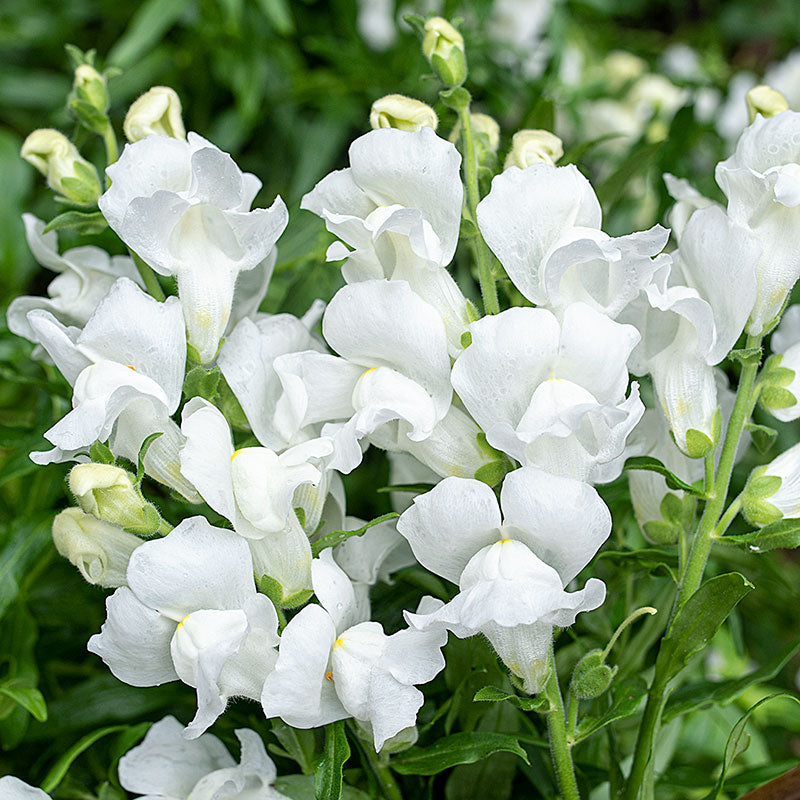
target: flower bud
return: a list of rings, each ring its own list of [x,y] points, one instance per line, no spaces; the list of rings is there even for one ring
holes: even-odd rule
[[[463,37],[453,25],[442,17],[432,17],[426,21],[424,27],[425,33],[422,44],[423,53],[443,83],[449,87],[460,86],[466,78],[467,72],[464,43]]]
[[[751,474],[742,494],[742,509],[745,516],[751,523],[760,526],[772,523],[784,518],[800,518],[800,444],[797,444],[774,459],[770,464],[756,468]]]
[[[417,131],[426,126],[436,130],[438,123],[438,118],[434,110],[426,104],[418,100],[398,94],[391,94],[376,100],[372,105],[370,115],[370,124],[373,129],[386,128],[394,128],[407,131]]]
[[[55,517],[52,528],[53,541],[58,552],[72,563],[89,583],[108,588],[117,588],[126,584],[126,572],[131,553],[141,544],[142,540],[116,526],[98,519],[76,508],[68,508]]]
[[[95,204],[101,193],[101,188],[96,169],[91,163],[81,157],[75,145],[60,132],[53,129],[38,129],[31,133],[26,139],[21,148],[21,156],[47,177],[48,185],[67,200],[78,205],[89,206]]]
[[[514,134],[512,141],[512,147],[505,160],[504,169],[514,166],[523,169],[537,163],[545,163],[553,166],[563,155],[563,145],[560,139],[551,132],[544,130],[521,130]]]
[[[789,105],[787,99],[781,92],[767,85],[763,84],[750,89],[745,96],[750,124],[754,121],[757,113],[766,118],[773,117],[780,113],[789,109]]]
[[[570,690],[575,696],[581,699],[594,699],[602,695],[609,687],[619,667],[609,667],[605,662],[605,655],[603,651],[596,649],[585,654],[577,664],[571,677]]]
[[[492,117],[486,114],[478,113],[470,114],[471,126],[478,142],[483,148],[495,154],[499,146],[500,138],[500,126]],[[458,119],[450,134],[449,141],[455,144],[458,140],[461,134],[461,123]]]
[[[161,518],[156,508],[144,499],[134,482],[132,475],[122,468],[107,464],[88,463],[75,466],[69,474],[69,487],[83,511],[97,518],[142,535],[151,535],[158,532],[162,522]]]
[[[625,51],[614,51],[605,58],[602,65],[605,80],[611,93],[617,92],[643,75],[647,68],[647,62],[632,53]]]
[[[126,138],[132,143],[153,135],[161,135],[182,140],[187,139],[182,117],[182,109],[180,100],[177,94],[171,87],[155,86],[139,97],[129,108],[124,121],[123,128]]]
[[[71,98],[88,103],[95,109],[103,114],[107,112],[109,105],[109,98],[105,79],[94,67],[87,64],[82,64],[75,69],[73,91]]]

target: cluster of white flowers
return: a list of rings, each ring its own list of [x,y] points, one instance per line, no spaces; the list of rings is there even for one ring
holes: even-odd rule
[[[190,748],[175,737],[176,721],[164,719],[121,764],[122,785],[150,796],[210,797],[225,782],[275,778],[271,763],[251,731],[238,731],[244,753],[238,768],[207,731],[234,696],[260,701],[265,715],[305,729],[352,717],[380,750],[395,737],[409,737],[424,699],[418,688],[442,671],[448,631],[461,638],[483,633],[527,693],[538,693],[548,676],[553,631],[603,603],[606,585],[592,577],[581,589],[571,585],[610,534],[612,517],[594,486],[618,479],[629,456],[653,455],[690,483],[703,475],[701,458],[714,457],[731,405],[721,363],[744,332],[758,340],[775,325],[800,270],[800,114],[786,111],[768,119],[758,116],[716,174],[728,207],[704,199],[684,181],[667,178],[676,202],[671,218],[677,250],[664,252],[670,232],[661,226],[615,238],[603,232],[600,204],[590,183],[574,165],[507,166],[477,206],[477,226],[525,305],[481,317],[448,271],[458,245],[464,199],[459,151],[426,123],[414,130],[378,127],[351,144],[348,167],[326,176],[303,200],[302,207],[321,217],[336,240],[327,251],[346,282],[326,307],[316,303],[304,317],[259,313],[289,213],[279,197],[269,209],[251,208],[261,183],[201,136],[146,119],[149,105],[137,100],[134,130],[149,134],[130,144],[107,172],[111,185],[98,202],[106,220],[137,259],[176,281],[177,295],[162,302],[145,291],[132,260],[83,246],[58,255],[56,238],[31,216],[25,219],[30,246],[43,265],[61,273],[45,298],[20,298],[9,310],[9,327],[37,344],[73,387],[72,410],[45,434],[54,449],[31,455],[39,463],[76,461],[69,483],[81,507],[60,514],[54,529],[57,546],[91,581],[116,590],[107,600],[107,621],[88,645],[119,679],[138,687],[180,680],[197,690],[197,714],[184,733],[206,747],[191,769],[169,779],[145,766],[152,748]],[[359,537],[326,534],[363,529],[363,521],[347,517],[341,474],[357,469],[368,446],[384,449],[408,481],[441,481],[393,520],[371,527]],[[425,596],[403,629],[390,634],[370,618],[369,585],[416,562],[459,587],[448,602]],[[96,441],[136,464],[144,444],[143,471],[193,504],[204,502],[231,525],[217,528],[201,515],[186,517],[171,529],[123,469],[88,461]],[[779,381],[763,398],[782,420],[800,417],[795,378],[800,334],[794,308],[776,335]],[[661,539],[668,488],[661,475],[641,473],[631,480],[634,507],[647,535]],[[239,406],[253,437],[243,441],[224,405],[197,396],[182,402],[188,360],[191,370],[219,374]],[[796,458],[770,472],[772,514],[800,515],[800,503],[774,495],[797,480]],[[651,377],[658,405],[647,412],[630,374]],[[176,114],[163,90],[153,96],[157,115]]]

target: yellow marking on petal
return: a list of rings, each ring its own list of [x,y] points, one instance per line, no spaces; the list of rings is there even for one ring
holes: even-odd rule
[[[188,614],[182,618],[178,624],[176,631],[183,627],[185,621],[189,618],[190,614]]]
[[[242,452],[243,448],[241,448],[234,451],[230,458],[231,464],[237,456]]]
[[[367,369],[361,376],[362,378],[368,374],[376,370],[377,368],[378,367],[374,367]]]
[[[333,671],[329,670],[325,673],[325,679],[330,682],[332,682],[332,672]]]
[[[125,366],[130,369],[134,371],[136,371],[136,367],[130,364],[126,364]]]
[[[337,638],[334,643],[333,646],[334,649],[344,646],[344,640],[341,638]]]
[[[504,544],[509,542],[512,541],[510,538],[503,538],[501,539],[500,539],[495,543],[500,544]]]

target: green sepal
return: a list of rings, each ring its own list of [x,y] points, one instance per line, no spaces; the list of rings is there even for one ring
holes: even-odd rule
[[[774,428],[750,422],[746,424],[745,428],[751,435],[752,440],[758,451],[762,454],[766,454],[773,446],[777,437],[777,432]]]
[[[448,107],[457,112],[463,111],[468,108],[471,100],[470,94],[467,90],[460,86],[453,86],[449,84],[453,87],[441,91],[439,96],[443,103]],[[434,62],[438,59],[439,62],[445,61],[438,56],[434,56],[432,63],[435,69],[436,66]],[[453,48],[451,52],[457,52],[457,48]]]
[[[762,350],[760,346],[758,347],[742,348],[731,350],[727,356],[731,359],[737,361],[743,365],[759,364],[762,354]]]
[[[212,403],[216,400],[221,377],[220,369],[216,366],[211,369],[207,369],[201,366],[194,366],[186,375],[183,386],[183,390],[184,396],[188,399],[195,397],[200,397]]]
[[[115,456],[106,444],[98,441],[98,442],[93,443],[89,449],[89,455],[92,462],[97,463],[114,465],[116,462]]]
[[[467,330],[462,333],[460,340],[461,346],[465,349],[471,345],[472,341],[472,336],[471,332]]]
[[[287,597],[284,597],[284,589],[280,582],[268,575],[263,575],[260,577],[256,577],[256,585],[259,592],[267,596],[273,604],[277,607],[289,609],[297,607],[304,604],[313,594],[312,590],[303,590]]]
[[[103,232],[108,226],[104,216],[101,212],[81,212],[72,210],[65,212],[56,216],[47,224],[43,230],[43,234],[55,230],[70,229],[74,229],[77,233],[91,235]]]
[[[680,530],[676,528],[671,524],[662,520],[651,520],[646,522],[642,526],[643,532],[646,538],[653,543],[659,545],[673,545],[678,541],[680,534]]]
[[[467,317],[470,323],[478,320],[481,318],[481,314],[477,308],[470,300],[466,300],[466,305]]]
[[[68,111],[76,120],[80,124],[84,126],[87,130],[100,135],[104,134],[110,123],[106,114],[86,99],[81,99],[77,97],[73,97],[68,104]]]
[[[797,399],[793,393],[787,389],[776,386],[769,385],[763,387],[759,396],[759,402],[767,411],[789,408],[793,406],[797,403]]]
[[[417,14],[407,14],[403,16],[403,20],[416,32],[420,39],[424,38],[426,33],[425,26],[426,19],[422,16]]]
[[[478,468],[474,473],[473,478],[484,483],[491,487],[497,485],[503,478],[507,474],[509,465],[507,461],[493,461]]]
[[[477,237],[478,233],[478,229],[474,222],[469,218],[463,215],[460,222],[459,235],[460,239],[469,239]]]
[[[707,434],[695,429],[688,429],[686,432],[686,454],[691,458],[697,459],[703,458],[713,452],[715,446],[714,442]]]
[[[575,666],[570,683],[570,691],[577,697],[581,699],[595,699],[607,691],[618,670],[617,666],[611,667],[605,664],[605,656],[603,650],[595,649],[585,654]]]
[[[467,76],[467,67],[465,54],[461,48],[453,46],[446,59],[437,53],[432,54],[430,61],[432,68],[445,86],[452,87],[450,91],[460,90]],[[459,105],[451,105],[442,98],[447,105],[457,111],[467,108],[469,104],[469,93],[463,90],[466,94],[467,99],[465,103],[460,97],[452,101]]]

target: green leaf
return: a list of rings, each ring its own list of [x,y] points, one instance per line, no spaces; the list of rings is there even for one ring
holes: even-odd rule
[[[767,525],[760,529],[747,534],[723,536],[714,540],[723,544],[742,545],[752,552],[765,552],[776,549],[792,549],[800,547],[800,519],[792,518],[790,519],[782,519]]]
[[[104,442],[94,442],[89,449],[89,455],[93,463],[112,465],[115,464],[116,459],[109,447]]]
[[[553,131],[555,124],[555,103],[552,97],[541,96],[537,101],[529,113],[527,114],[521,127],[527,129],[540,129],[549,131]]]
[[[405,492],[417,494],[425,493],[434,488],[435,484],[431,483],[419,482],[421,483],[399,484],[394,484],[378,488],[377,493],[398,492]]]
[[[637,571],[655,572],[661,570],[677,581],[678,556],[673,552],[656,548],[643,548],[638,550],[622,551],[609,550],[599,552],[597,560],[610,560],[616,564],[622,569],[627,569]]]
[[[513,693],[509,693],[494,686],[486,686],[476,692],[473,698],[473,702],[500,702],[509,701],[513,705],[525,711],[538,710],[542,705],[541,701],[537,698],[531,697],[522,697]]]
[[[221,370],[216,366],[211,369],[207,369],[201,366],[195,366],[186,375],[183,386],[183,392],[186,398],[200,397],[210,402],[215,403],[221,377]]]
[[[774,444],[777,437],[777,431],[773,428],[751,422],[748,422],[745,427],[751,435],[754,444],[760,453],[764,454],[768,452]]]
[[[516,736],[507,734],[486,732],[462,732],[443,737],[428,748],[415,747],[406,751],[391,761],[391,768],[397,773],[411,775],[435,775],[455,765],[473,763],[498,752],[510,752],[516,754],[527,764],[529,763],[527,755]]]
[[[49,794],[55,790],[64,778],[72,764],[79,756],[101,738],[111,734],[127,730],[128,725],[115,725],[96,730],[84,736],[61,756],[47,774],[41,785],[42,790]]]
[[[85,234],[95,234],[103,232],[108,226],[104,216],[101,212],[82,212],[72,210],[58,215],[49,222],[44,228],[43,234],[54,230],[73,229],[76,233]]]
[[[313,730],[299,730],[291,727],[276,717],[271,721],[273,734],[278,740],[288,755],[297,762],[304,775],[310,775],[314,772],[313,761],[315,746],[315,738]]]
[[[149,435],[143,441],[138,454],[136,480],[137,485],[141,484],[145,473],[144,459],[148,451],[157,438],[163,435],[162,430]]]
[[[704,681],[681,686],[671,694],[663,713],[663,720],[665,724],[679,715],[712,705],[726,705],[736,700],[749,687],[769,681],[777,675],[800,648],[800,641],[795,641],[784,648],[773,658],[754,671],[740,678],[718,682]]]
[[[315,769],[314,778],[314,794],[315,800],[340,800],[343,792],[343,778],[342,773],[343,767],[350,755],[350,747],[347,740],[344,721],[330,723],[325,726],[325,744],[322,756]]]
[[[662,143],[648,143],[632,150],[619,168],[597,187],[597,195],[601,205],[606,211],[619,199],[634,177],[648,172],[659,151],[662,147]]]
[[[19,593],[20,583],[47,548],[51,545],[51,529],[53,512],[47,513],[23,522],[17,520],[6,526],[4,530],[0,530],[0,540],[3,544],[0,550],[0,619],[9,607]]]
[[[292,800],[314,800],[315,796],[314,789],[314,779],[312,775],[280,775],[275,781],[274,786],[279,792]],[[347,785],[343,785],[342,800],[370,800],[370,796],[363,791]]]
[[[614,703],[601,717],[583,716],[577,728],[574,743],[582,741],[615,721],[631,716],[636,713],[641,702],[647,691],[647,685],[640,677],[631,681],[622,683],[613,690]]]
[[[706,581],[684,604],[677,612],[670,627],[669,634],[663,639],[659,657],[661,673],[664,680],[669,680],[680,672],[691,657],[705,647],[740,600],[755,587],[742,575],[734,572],[721,575]]]
[[[295,26],[287,0],[257,0],[259,6],[276,32],[285,36],[295,32]]]
[[[397,512],[390,512],[374,519],[357,529],[352,531],[346,531],[342,530],[332,531],[311,544],[312,552],[314,557],[318,556],[323,550],[337,545],[345,541],[350,537],[363,535],[369,528],[399,516]]]
[[[145,0],[134,12],[124,33],[111,50],[107,58],[108,63],[124,68],[133,65],[159,42],[179,18],[188,4],[189,0]]]
[[[43,722],[47,720],[47,707],[42,693],[37,689],[32,687],[16,686],[13,681],[0,686],[0,694],[10,698],[24,708],[38,721]]]
[[[664,477],[668,487],[674,490],[683,491],[698,496],[703,496],[702,490],[696,488],[679,478],[673,473],[660,461],[653,457],[645,456],[627,458],[623,469],[626,471],[639,470],[652,471]]]

